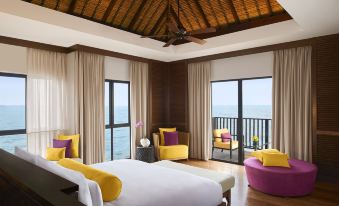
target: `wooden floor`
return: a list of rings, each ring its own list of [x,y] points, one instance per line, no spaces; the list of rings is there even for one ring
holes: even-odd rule
[[[294,206],[339,206],[339,185],[322,182],[317,182],[314,192],[308,196],[296,198],[286,198],[276,197],[264,194],[260,192],[256,191],[248,186],[248,184],[244,168],[243,166],[214,161],[207,161],[190,160],[186,161],[179,161],[182,163],[198,167],[214,170],[220,172],[231,174],[235,177],[236,181],[235,186],[232,190],[232,206],[241,206],[245,205],[250,206],[285,206],[289,205]]]

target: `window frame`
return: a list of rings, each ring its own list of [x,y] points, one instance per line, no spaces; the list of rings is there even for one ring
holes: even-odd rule
[[[105,83],[108,82],[109,84],[109,122],[107,125],[105,122],[105,129],[110,129],[111,139],[111,160],[114,160],[114,141],[113,143],[114,135],[114,131],[112,131],[116,128],[129,127],[130,129],[129,138],[131,143],[131,118],[130,107],[131,103],[130,96],[130,81],[114,80],[105,79]],[[128,121],[127,123],[123,123],[115,124],[114,121],[114,84],[116,83],[120,83],[127,84],[128,86]],[[131,146],[130,149],[129,154],[129,158],[131,158]]]
[[[9,136],[13,135],[26,134],[27,128],[27,75],[21,74],[8,73],[0,72],[0,77],[8,77],[21,78],[25,80],[25,128],[23,129],[4,130],[0,130],[0,139],[1,137],[2,136]]]

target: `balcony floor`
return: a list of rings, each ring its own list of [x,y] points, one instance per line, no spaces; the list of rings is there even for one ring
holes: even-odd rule
[[[238,161],[238,149],[232,151],[232,160],[230,157],[230,151],[228,150],[224,150],[223,153],[221,149],[214,149],[213,155],[213,159],[217,160],[233,162],[237,163]],[[249,158],[250,153],[255,150],[251,149],[248,149],[246,148],[244,149],[245,155],[244,154],[245,159],[248,158]]]

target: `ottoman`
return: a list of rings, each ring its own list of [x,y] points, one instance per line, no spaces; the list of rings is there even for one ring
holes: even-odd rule
[[[277,167],[264,167],[260,161],[255,158],[249,158],[244,161],[245,168],[249,184],[252,188],[265,193],[278,196],[289,197],[303,196],[311,193],[313,189],[315,183],[317,172],[317,167],[313,164],[304,161],[292,159],[288,160],[291,168]]]

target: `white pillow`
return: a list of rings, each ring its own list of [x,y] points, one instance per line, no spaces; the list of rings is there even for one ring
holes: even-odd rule
[[[96,205],[92,205],[91,193],[90,192],[88,184],[84,175],[80,173],[63,167],[57,164],[51,162],[39,156],[37,156],[37,166],[38,166],[47,170],[76,184],[79,186],[78,196],[78,200],[82,203],[88,206],[94,206]]]
[[[94,181],[87,179],[86,178],[89,188],[92,201],[92,205],[95,206],[103,206],[103,202],[101,190],[98,184]]]
[[[14,154],[18,157],[33,164],[36,164],[37,155],[35,155],[19,148],[20,147],[15,147],[15,151]]]

